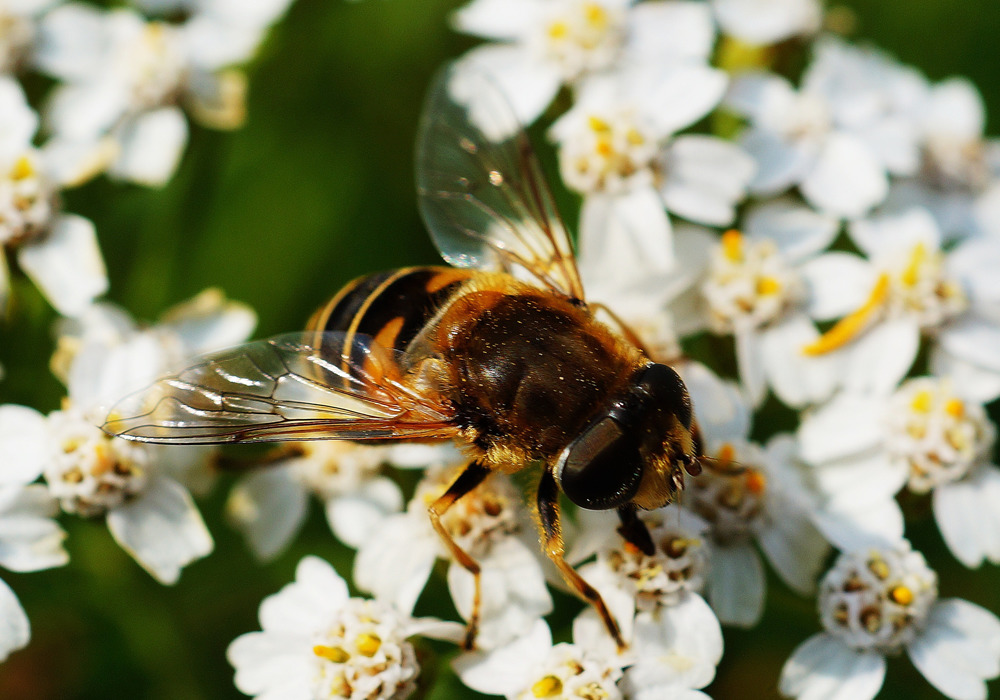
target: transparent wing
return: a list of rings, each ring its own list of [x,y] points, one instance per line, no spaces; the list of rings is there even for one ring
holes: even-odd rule
[[[102,429],[113,435],[144,442],[188,444],[326,439],[379,440],[407,438],[451,438],[457,433],[450,408],[439,398],[424,396],[406,385],[395,355],[364,336],[353,336],[350,344],[340,332],[289,334],[236,347],[203,357],[199,362],[124,399],[112,408]]]
[[[517,275],[522,269],[539,284],[574,299],[583,299],[583,291],[568,233],[559,216],[542,171],[528,139],[499,87],[482,70],[452,65],[440,73],[426,101],[417,144],[417,188],[422,216],[443,258],[455,266],[503,270]]]

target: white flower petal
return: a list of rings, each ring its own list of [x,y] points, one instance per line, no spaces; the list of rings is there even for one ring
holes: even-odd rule
[[[698,362],[689,360],[679,364],[675,368],[682,377],[688,390],[700,428],[709,440],[727,442],[731,442],[745,440],[749,434],[752,413],[737,387],[731,381],[722,379],[706,366]]]
[[[750,127],[740,136],[739,145],[755,160],[756,168],[754,177],[749,184],[750,191],[759,195],[773,195],[784,191],[801,180],[809,170],[814,160],[813,150],[794,143],[789,143],[773,132],[762,128]]]
[[[166,585],[176,583],[184,566],[193,561],[209,554],[213,548],[213,541],[189,493],[178,483],[168,478],[158,477],[150,480],[145,491],[138,497],[110,511],[107,516],[107,523],[114,540],[155,578]]]
[[[989,370],[1000,372],[1000,328],[996,324],[974,316],[966,316],[948,325],[940,334],[940,342],[945,351],[957,358]]]
[[[915,207],[902,212],[894,212],[852,222],[848,227],[848,233],[858,248],[870,258],[886,253],[891,254],[901,250],[907,250],[917,243],[921,243],[933,250],[939,250],[942,236],[936,222],[931,214],[925,208]]]
[[[917,356],[920,343],[920,331],[915,319],[905,317],[886,321],[867,331],[847,349],[844,361],[843,388],[850,392],[886,395],[894,389],[907,373]]]
[[[635,71],[633,79],[640,90],[646,89],[640,103],[645,117],[660,136],[665,137],[701,119],[716,106],[724,94],[728,80],[727,75],[722,71],[695,63],[674,64],[645,66],[642,71]]]
[[[938,601],[931,609],[923,631],[907,648],[911,660],[928,681],[948,697],[958,700],[981,700],[987,698],[987,689],[984,680],[1000,676],[1000,622],[994,614],[976,605],[960,599]]]
[[[667,208],[677,214],[695,222],[722,226],[731,223],[735,215],[734,206],[744,197],[746,188],[756,169],[754,160],[736,145],[716,138],[696,135],[678,137],[668,148],[665,155],[666,175],[660,190]]]
[[[170,179],[175,171],[188,139],[188,128],[186,119],[178,107],[167,107],[145,113],[126,122],[116,133],[122,150],[107,172],[113,177],[153,187],[161,187]]]
[[[760,619],[763,613],[766,585],[763,567],[757,553],[748,542],[729,546],[716,546],[712,548],[708,585],[708,598],[721,624],[747,628],[754,626]]]
[[[638,657],[635,664],[625,674],[624,689],[630,698],[637,689],[654,685],[673,685],[683,688],[702,688],[713,680],[716,666],[722,658],[723,648],[722,631],[717,618],[706,602],[698,594],[689,593],[676,605],[657,609],[655,613],[640,613],[635,619],[635,637],[632,650]]]
[[[45,73],[68,82],[87,81],[101,74],[108,56],[107,14],[95,7],[74,2],[65,4],[47,13],[39,24],[39,31],[32,59],[35,66]]]
[[[480,558],[482,595],[481,602],[481,618],[476,643],[482,649],[496,648],[515,639],[536,620],[552,610],[552,601],[547,589],[541,566],[534,552],[516,538],[505,538],[493,544],[488,555]],[[456,608],[467,621],[471,613],[474,594],[474,577],[458,563],[451,563],[448,572],[448,585]]]
[[[830,402],[804,418],[798,432],[802,457],[808,462],[816,464],[859,454],[880,445],[883,439],[882,419],[885,405],[881,399],[843,394],[833,398]]]
[[[20,486],[0,487],[0,565],[12,571],[24,572],[41,570],[67,564],[69,557],[62,545],[67,535],[52,518],[58,512],[58,505],[44,485],[35,484],[24,487]]]
[[[94,226],[90,221],[80,216],[65,214],[56,218],[46,236],[20,249],[18,260],[25,272],[43,292],[56,310],[67,316],[76,316],[83,312],[95,298],[107,291],[108,281]]]
[[[16,596],[7,584],[0,579],[0,661],[4,660],[13,652],[26,646],[30,639],[30,623]]]
[[[452,663],[453,668],[465,685],[482,693],[512,695],[524,689],[529,682],[528,674],[534,662],[545,658],[552,646],[550,629],[544,620],[539,619],[526,630],[525,634],[507,645],[489,652],[471,652],[460,655]]]
[[[387,477],[378,477],[368,481],[355,493],[344,494],[330,499],[326,504],[326,513],[329,524],[336,537],[344,543],[354,548],[358,548],[387,516],[400,510],[403,503],[402,495],[397,484]]]
[[[55,137],[72,141],[96,142],[121,118],[128,108],[129,100],[126,86],[119,81],[110,78],[82,84],[60,84],[52,90],[44,115],[45,124]]]
[[[285,586],[278,593],[268,597],[262,602],[259,613],[262,631],[290,634],[311,631],[326,623],[349,598],[349,592],[346,583],[328,562],[314,556],[306,556],[297,564],[295,581]]]
[[[438,537],[424,517],[419,524],[414,524],[414,519],[409,513],[388,517],[359,550],[355,560],[353,578],[359,589],[372,593],[378,599],[393,603],[403,613],[410,614],[427,581],[440,549]]]
[[[707,60],[710,56],[715,40],[715,29],[709,9],[700,2],[675,2],[639,3],[630,9],[628,15],[628,37],[625,49],[625,61],[633,62],[665,63],[674,59],[682,58]]]
[[[308,654],[297,653],[305,641],[299,634],[281,635],[257,632],[251,632],[240,636],[231,643],[227,650],[227,659],[235,668],[235,685],[241,692],[261,698],[270,691],[280,691],[280,697],[289,700],[310,700],[313,696],[310,680],[311,668]]]
[[[505,40],[525,39],[535,26],[545,19],[540,13],[544,6],[537,0],[473,0],[452,14],[452,26],[458,31],[490,39]]]
[[[470,50],[454,64],[451,88],[460,104],[473,101],[470,111],[472,120],[488,137],[499,141],[512,135],[516,124],[504,115],[498,120],[497,115],[484,112],[491,108],[485,104],[483,109],[476,109],[475,95],[463,93],[462,84],[464,80],[463,73],[469,71],[478,76],[485,74],[500,88],[513,110],[513,114],[521,124],[530,125],[545,109],[555,96],[561,84],[561,77],[556,67],[538,62],[526,48],[516,45],[502,45],[488,44]]]
[[[870,263],[857,255],[834,251],[819,256],[801,265],[798,269],[808,287],[807,309],[810,316],[816,320],[825,321],[846,315],[861,307],[870,295],[876,281],[876,270]]]
[[[806,175],[801,184],[802,193],[810,203],[829,214],[850,218],[860,216],[883,200],[888,192],[888,180],[884,169],[860,140],[843,133],[837,133],[830,136],[823,144],[813,169]]]
[[[782,694],[802,700],[870,700],[876,696],[884,681],[886,662],[884,657],[874,651],[860,652],[852,650],[830,635],[823,633],[812,636],[797,648],[783,667],[780,680],[780,690]]]
[[[974,141],[982,137],[985,125],[986,111],[982,97],[975,85],[965,78],[956,77],[947,79],[931,88],[931,96],[920,115],[920,124],[926,134],[932,137],[952,138],[959,142]]]
[[[769,526],[760,530],[757,534],[757,541],[772,566],[782,580],[793,590],[803,595],[812,594],[815,590],[817,580],[829,551],[829,546],[821,533],[812,525],[805,510],[785,508],[784,512],[776,513]]]
[[[831,395],[838,382],[842,359],[837,354],[814,356],[804,354],[802,348],[819,338],[819,332],[805,314],[793,312],[779,322],[767,328],[760,334],[761,358],[764,373],[774,392],[782,402],[791,407],[798,408],[821,402]]]
[[[813,521],[828,540],[841,551],[853,551],[867,548],[890,546],[904,538],[904,521],[902,511],[893,497],[884,497],[879,500],[862,500],[843,498],[837,499],[828,503],[813,513]]]
[[[767,392],[767,387],[763,353],[764,349],[760,334],[754,329],[741,329],[737,328],[734,335],[738,369],[743,388],[752,406],[759,406],[763,401]]]
[[[791,265],[802,262],[826,249],[834,240],[839,230],[839,223],[836,218],[819,213],[790,197],[784,197],[751,207],[747,213],[742,227],[745,235],[752,239],[769,239],[775,242],[783,256]]]
[[[718,21],[724,32],[753,45],[771,44],[794,35],[816,32],[821,25],[822,11],[818,0],[713,0],[713,6]]]
[[[1000,503],[1000,471],[993,465],[980,466],[968,479],[942,485],[934,489],[932,496],[934,515],[943,538],[955,557],[967,567],[978,567],[984,559],[1000,564],[1000,512],[996,511]]]
[[[19,484],[28,484],[39,477],[48,458],[50,448],[45,417],[31,408],[13,404],[0,405],[0,485]]]
[[[251,474],[237,483],[233,488],[226,505],[228,519],[242,532],[254,554],[262,561],[273,559],[286,548],[300,528],[305,518],[307,503],[307,493],[303,487],[293,476],[288,468],[272,467]]]

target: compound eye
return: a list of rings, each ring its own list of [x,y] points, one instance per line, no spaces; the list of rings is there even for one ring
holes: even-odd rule
[[[611,417],[604,417],[589,427],[563,451],[555,470],[556,479],[563,491],[572,502],[585,509],[600,510],[615,508],[629,502],[638,490],[642,476],[642,461],[637,440],[623,431],[622,426]]]
[[[672,412],[686,429],[690,429],[693,419],[691,401],[685,384],[675,370],[668,366],[661,364],[652,364],[640,375],[638,383],[647,393],[651,398],[653,404],[660,408]]]

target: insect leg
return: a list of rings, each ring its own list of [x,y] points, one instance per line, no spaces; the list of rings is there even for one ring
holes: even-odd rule
[[[441,517],[460,498],[475,489],[491,473],[489,469],[474,461],[468,465],[446,491],[429,506],[428,511],[432,525],[447,546],[454,559],[474,576],[474,595],[472,611],[469,618],[463,646],[467,649],[473,649],[478,626],[481,608],[481,570],[479,564],[463,549],[456,543],[441,521]]]
[[[621,652],[628,647],[621,635],[619,628],[598,591],[585,581],[564,559],[564,546],[562,538],[558,503],[559,491],[552,472],[546,469],[542,476],[537,495],[537,503],[545,553],[559,569],[564,579],[578,594],[595,608]]]
[[[621,524],[617,531],[624,538],[626,542],[634,546],[648,556],[653,556],[656,551],[646,524],[637,517],[637,508],[630,503],[617,509]]]

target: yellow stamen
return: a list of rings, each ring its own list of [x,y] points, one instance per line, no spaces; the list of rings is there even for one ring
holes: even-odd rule
[[[919,282],[920,276],[920,269],[927,259],[927,251],[924,243],[917,243],[912,250],[910,256],[908,263],[901,275],[901,280],[906,286],[913,287]]]
[[[638,130],[634,128],[630,128],[626,133],[626,137],[629,143],[633,145],[641,145],[645,142],[645,138]]]
[[[588,122],[591,129],[596,132],[605,132],[610,131],[610,126],[607,122],[600,118],[595,116],[589,116]]]
[[[552,697],[561,694],[562,690],[562,682],[557,676],[549,675],[536,682],[532,687],[532,694],[537,698],[541,698]]]
[[[911,410],[918,413],[928,413],[931,409],[933,400],[933,396],[929,390],[921,390],[914,395],[910,405]]]
[[[910,605],[914,599],[914,595],[911,589],[903,585],[898,585],[890,590],[890,598],[897,604],[905,606]]]
[[[608,24],[608,17],[607,13],[603,7],[596,3],[587,3],[585,6],[585,16],[588,23],[592,26],[598,28],[602,28]]]
[[[964,417],[964,403],[958,399],[952,399],[946,402],[944,409],[947,414],[957,419]]]
[[[869,560],[868,565],[869,570],[877,577],[882,580],[885,580],[889,575],[889,568],[887,563],[879,557]]]
[[[765,276],[757,280],[757,293],[760,295],[770,295],[777,294],[782,288],[780,281],[773,277]]]
[[[740,262],[743,258],[743,238],[741,232],[735,229],[731,229],[723,233],[721,241],[723,252],[727,259],[733,262]]]
[[[549,25],[548,32],[549,37],[553,39],[563,39],[568,33],[568,27],[566,23],[561,21],[557,21]]]
[[[596,146],[596,150],[598,154],[604,157],[608,157],[612,154],[614,150],[610,142],[606,139],[602,139],[598,141]]]
[[[368,657],[372,657],[377,653],[381,645],[381,639],[376,635],[369,633],[364,633],[359,635],[355,641],[356,648],[361,655]]]
[[[334,647],[322,645],[317,645],[313,647],[313,653],[317,656],[324,658],[335,663],[344,663],[350,658],[348,653],[340,647]]]
[[[753,494],[758,495],[765,492],[767,480],[764,474],[755,469],[747,469],[745,480],[747,490]]]
[[[802,350],[805,355],[821,355],[839,349],[854,339],[865,330],[878,310],[885,302],[888,296],[889,288],[889,277],[884,272],[877,281],[868,299],[859,309],[838,321],[835,325],[814,342],[804,346]]]
[[[26,156],[21,156],[15,163],[10,173],[10,177],[15,180],[21,180],[26,179],[34,175],[35,171],[30,158]]]

